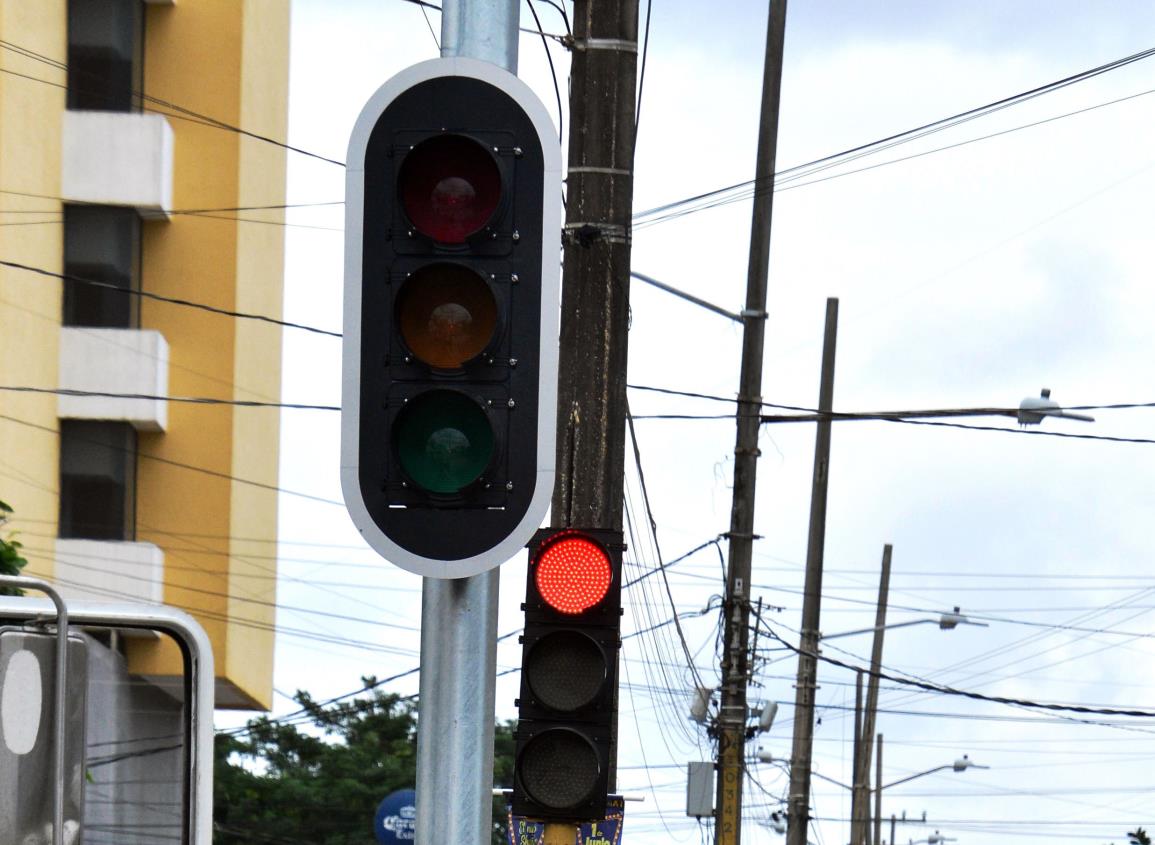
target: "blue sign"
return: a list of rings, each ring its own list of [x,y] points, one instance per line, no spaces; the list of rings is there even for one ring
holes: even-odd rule
[[[378,806],[374,821],[374,831],[377,842],[381,845],[399,845],[399,843],[412,843],[415,839],[416,811],[415,806],[415,791],[411,789],[397,790],[385,797]]]
[[[574,845],[619,845],[621,836],[624,813],[624,799],[620,796],[609,796],[607,804],[606,818],[602,820],[582,823],[578,826]],[[542,845],[545,834],[545,822],[513,815],[511,809],[508,814],[508,828],[510,845]]]

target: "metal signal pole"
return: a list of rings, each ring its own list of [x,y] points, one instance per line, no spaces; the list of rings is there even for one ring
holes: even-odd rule
[[[416,845],[456,842],[489,842],[492,828],[492,793],[499,567],[475,576],[450,580],[427,577],[423,579],[421,639],[420,716],[418,723]],[[442,57],[459,56],[483,60],[516,74],[518,41],[518,0],[444,0],[442,7]]]
[[[746,304],[742,314],[744,326],[734,466],[734,481],[727,572],[724,646],[721,663],[721,704],[718,722],[718,775],[715,836],[716,845],[738,845],[741,839],[742,799],[746,734],[751,562],[752,555],[755,490],[761,405],[761,391],[774,179],[787,0],[771,0],[768,19],[748,272]]]

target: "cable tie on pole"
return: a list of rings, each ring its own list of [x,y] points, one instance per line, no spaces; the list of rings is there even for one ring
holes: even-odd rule
[[[573,38],[572,43],[572,50],[605,50],[637,53],[637,42],[622,39],[600,38]]]
[[[576,165],[568,168],[567,172],[570,174],[579,173],[584,173],[601,174],[619,176],[632,176],[633,171],[625,168],[602,167],[596,166],[580,166]]]

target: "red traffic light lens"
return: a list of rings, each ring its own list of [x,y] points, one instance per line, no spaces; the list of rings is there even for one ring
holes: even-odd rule
[[[600,545],[584,536],[562,534],[540,552],[536,561],[536,586],[541,597],[549,606],[560,613],[575,615],[594,607],[605,598],[612,581],[612,567],[608,555]]]
[[[430,138],[418,144],[407,154],[399,173],[399,192],[404,209],[413,225],[422,234],[444,244],[460,244],[487,224],[498,206],[501,196],[501,177],[496,161],[490,152],[478,142],[461,135],[445,134]]]
[[[497,323],[497,302],[487,283],[476,273],[461,265],[448,263],[434,263],[421,268],[406,280],[399,293],[397,303],[397,318],[404,343],[417,359],[437,369],[458,369],[484,351],[493,337]]]

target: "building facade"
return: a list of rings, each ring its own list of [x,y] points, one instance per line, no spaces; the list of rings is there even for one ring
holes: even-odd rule
[[[281,317],[285,167],[287,120],[289,0],[0,0],[0,405],[0,499],[11,505],[31,573],[54,582],[69,599],[160,602],[189,610],[210,635],[216,662],[218,708],[268,709],[272,694],[278,423],[277,409],[164,400],[171,397],[276,403],[280,393],[280,327],[236,314]],[[117,655],[128,673],[163,689],[182,674],[182,657],[164,637],[116,639]]]

